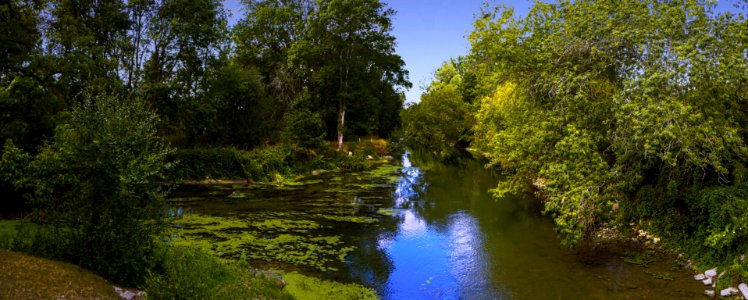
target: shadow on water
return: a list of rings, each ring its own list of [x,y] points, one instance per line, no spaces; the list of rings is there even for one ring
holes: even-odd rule
[[[242,232],[241,238],[222,232],[212,238],[243,240],[237,246],[251,252],[277,250],[277,256],[259,256],[254,260],[313,273],[337,280],[358,282],[375,289],[385,299],[666,299],[702,298],[703,290],[683,268],[674,268],[672,260],[651,258],[645,266],[624,263],[624,249],[599,249],[575,252],[561,246],[549,218],[542,215],[539,202],[529,197],[493,199],[488,190],[496,186],[496,179],[476,161],[466,161],[449,166],[405,153],[400,168],[383,169],[378,175],[330,172],[311,179],[310,183],[283,187],[264,186],[211,188],[197,187],[179,189],[174,207],[188,214],[216,216],[241,221],[237,224],[213,227]],[[269,220],[280,221],[275,228],[263,227]],[[321,262],[305,263],[317,256]],[[323,240],[331,244],[314,243]]]

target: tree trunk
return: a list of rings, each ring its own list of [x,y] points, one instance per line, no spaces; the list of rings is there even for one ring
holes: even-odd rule
[[[339,103],[338,125],[337,127],[338,137],[338,144],[337,151],[341,151],[342,150],[343,142],[343,133],[345,114],[345,110],[346,108],[344,103],[342,99]]]

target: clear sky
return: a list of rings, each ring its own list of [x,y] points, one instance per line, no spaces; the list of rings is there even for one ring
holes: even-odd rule
[[[396,51],[405,61],[410,80],[413,84],[413,88],[406,92],[406,101],[419,101],[423,86],[427,85],[432,79],[434,71],[445,61],[451,58],[467,54],[469,47],[466,35],[471,31],[475,13],[479,12],[484,0],[382,0],[397,12],[393,20],[393,34],[396,38],[397,44]],[[240,0],[225,0],[224,5],[232,14],[229,24],[233,26],[242,16]],[[515,7],[517,13],[523,13],[532,3],[528,0],[504,1],[504,3]]]
[[[467,54],[469,47],[467,36],[473,26],[474,15],[479,12],[485,0],[382,0],[397,12],[393,20],[393,34],[396,38],[397,44],[396,51],[405,61],[410,80],[413,84],[413,88],[406,92],[406,102],[419,101],[424,86],[430,82],[436,69],[446,60]],[[532,4],[531,0],[490,0],[492,4],[501,3],[514,7],[516,15],[525,15]],[[230,25],[234,24],[241,16],[241,6],[239,0],[225,0],[224,5],[232,14]],[[717,11],[736,10],[732,6],[736,0],[720,0]]]
[[[406,93],[406,102],[419,101],[424,86],[432,80],[434,71],[445,61],[468,53],[469,47],[467,36],[473,27],[474,16],[480,11],[485,0],[385,0],[397,13],[393,20],[393,34],[397,40],[397,53],[403,58],[410,73],[410,80],[413,84],[413,88]],[[531,5],[531,1],[519,0],[517,1],[504,1],[505,4],[515,7],[515,13],[524,14]]]

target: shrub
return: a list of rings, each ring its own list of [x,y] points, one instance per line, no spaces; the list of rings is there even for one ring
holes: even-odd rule
[[[156,136],[156,116],[138,99],[114,97],[89,97],[73,109],[70,124],[58,126],[53,142],[44,146],[28,166],[26,187],[35,190],[27,196],[36,209],[35,218],[47,228],[36,234],[37,244],[45,245],[44,255],[65,259],[94,271],[117,283],[136,285],[155,264],[150,258],[155,248],[156,237],[161,233],[164,191],[162,187],[163,173],[170,166],[164,161],[170,150]]]
[[[291,299],[289,295],[283,292],[279,286],[261,276],[252,276],[246,264],[239,263],[229,264],[204,251],[195,248],[183,247],[166,247],[163,254],[163,269],[158,273],[151,273],[146,280],[145,289],[149,297],[156,299]]]

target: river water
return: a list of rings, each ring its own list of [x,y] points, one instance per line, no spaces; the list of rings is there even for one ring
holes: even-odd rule
[[[689,272],[672,260],[634,248],[621,247],[592,249],[573,251],[560,245],[549,216],[542,216],[538,201],[529,197],[494,199],[488,191],[496,186],[497,178],[476,162],[466,162],[457,167],[427,161],[412,161],[407,153],[397,163],[400,168],[384,166],[375,172],[348,173],[330,172],[281,186],[267,185],[208,187],[182,187],[175,192],[171,203],[175,215],[185,216],[175,235],[211,249],[221,255],[230,257],[242,254],[257,266],[299,271],[339,281],[359,283],[372,288],[384,299],[701,299],[704,289]]]

